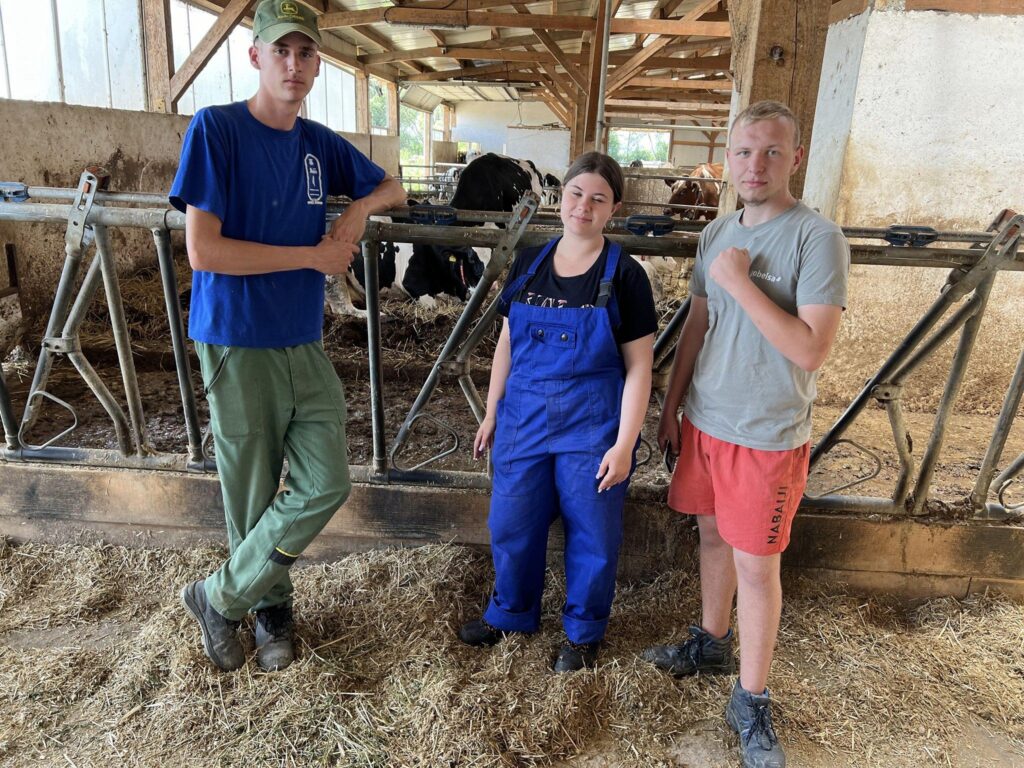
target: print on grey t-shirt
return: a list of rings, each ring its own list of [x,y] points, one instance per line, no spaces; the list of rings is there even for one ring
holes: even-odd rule
[[[799,201],[793,208],[763,224],[747,228],[740,223],[742,211],[711,222],[702,233],[690,285],[690,293],[708,299],[709,328],[696,363],[684,411],[693,425],[718,439],[760,450],[789,450],[810,440],[812,403],[815,397],[817,373],[801,369],[772,347],[733,298],[706,275],[710,265],[720,252],[730,246],[749,250],[751,261],[750,275],[757,286],[779,306],[794,316],[799,306],[817,304],[845,306],[850,257],[849,246],[839,227]]]

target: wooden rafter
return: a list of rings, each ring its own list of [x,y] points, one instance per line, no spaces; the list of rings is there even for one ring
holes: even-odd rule
[[[613,108],[648,108],[666,112],[679,112],[683,113],[694,112],[708,112],[717,114],[724,118],[728,117],[730,107],[728,103],[717,105],[694,101],[669,103],[657,100],[634,99],[636,100],[617,98],[613,99],[606,99],[605,104],[606,110]]]
[[[546,31],[540,30],[536,30],[536,35],[543,45],[554,58],[559,63],[580,89],[585,91],[587,87],[587,81],[585,76],[579,70],[568,56],[564,52],[558,44]]]
[[[728,79],[677,79],[657,77],[637,77],[630,80],[630,86],[653,88],[660,88],[672,90],[685,90],[689,91],[700,90],[732,90],[732,81]]]
[[[539,95],[540,100],[544,102],[556,117],[569,129],[571,120],[570,111],[566,110],[565,106],[561,103],[549,92],[542,91]]]
[[[190,86],[230,33],[249,10],[256,0],[231,0],[217,18],[212,26],[192,51],[179,69],[171,76],[169,86],[169,100],[171,104],[176,104],[186,90]]]
[[[320,17],[320,29],[327,30],[362,24],[383,23],[402,24],[425,27],[434,26],[458,28],[475,27],[491,27],[552,30],[593,31],[595,21],[581,16],[559,15],[487,13],[479,11],[469,11],[394,7],[330,13]],[[708,22],[673,20],[612,19],[610,31],[614,34],[646,32],[659,34],[716,37],[728,38],[731,34],[728,22]]]
[[[660,36],[633,56],[631,60],[616,69],[615,73],[607,82],[607,93],[613,93],[625,85],[629,80],[643,69],[645,62],[672,42],[672,38],[665,36]],[[717,6],[719,0],[704,0],[682,18],[683,21],[692,21],[698,18],[712,8]]]
[[[550,65],[542,65],[542,69],[551,83],[559,89],[564,95],[564,100],[567,106],[577,100],[576,89],[572,82],[556,71],[554,67]]]

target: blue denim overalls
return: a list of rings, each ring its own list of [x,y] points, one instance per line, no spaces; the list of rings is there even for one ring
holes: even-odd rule
[[[611,286],[622,249],[611,243],[595,307],[561,308],[528,305],[517,300],[545,258],[554,251],[558,238],[547,244],[524,275],[506,288],[501,298],[509,307],[511,366],[503,399],[498,404],[493,452],[494,477],[489,523],[496,578],[494,593],[483,618],[492,626],[507,631],[532,632],[539,629],[548,528],[560,512],[565,533],[566,602],[563,609],[563,626],[570,641],[577,643],[597,642],[604,637],[613,598],[618,555],[622,538],[622,513],[629,479],[599,494],[596,476],[603,455],[617,441],[625,368],[613,330],[619,319]]]

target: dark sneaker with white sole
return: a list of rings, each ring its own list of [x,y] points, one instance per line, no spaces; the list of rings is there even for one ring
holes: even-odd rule
[[[786,764],[785,755],[773,726],[770,707],[770,696],[767,688],[760,696],[745,691],[737,680],[726,713],[726,719],[731,728],[739,734],[740,748],[744,768],[783,768]]]
[[[698,674],[728,674],[735,671],[735,661],[732,648],[732,629],[722,638],[717,638],[698,626],[690,626],[688,630],[690,637],[682,643],[670,645],[654,646],[643,651],[641,655],[643,659],[676,676],[684,676]]]
[[[593,668],[596,664],[598,654],[601,642],[585,643],[574,643],[570,641],[561,648],[553,667],[555,673],[568,673],[587,668]]]
[[[292,608],[289,603],[256,610],[254,631],[256,648],[256,659],[260,668],[268,672],[282,670],[291,664],[294,660],[293,630],[294,626]]]
[[[205,653],[216,666],[223,671],[234,671],[243,666],[245,661],[245,653],[238,636],[239,621],[226,618],[217,612],[209,603],[206,596],[204,580],[199,580],[186,585],[181,594],[182,603],[199,624]]]

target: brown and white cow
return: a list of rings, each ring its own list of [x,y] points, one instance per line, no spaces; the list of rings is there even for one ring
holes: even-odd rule
[[[671,189],[670,205],[706,206],[716,209],[719,203],[723,165],[716,163],[703,163],[694,167],[687,175],[692,178],[673,182],[666,179],[665,182]],[[678,215],[684,220],[694,221],[703,218],[709,221],[715,219],[717,210],[702,210],[698,208],[676,209],[668,208],[664,210],[665,215]]]

